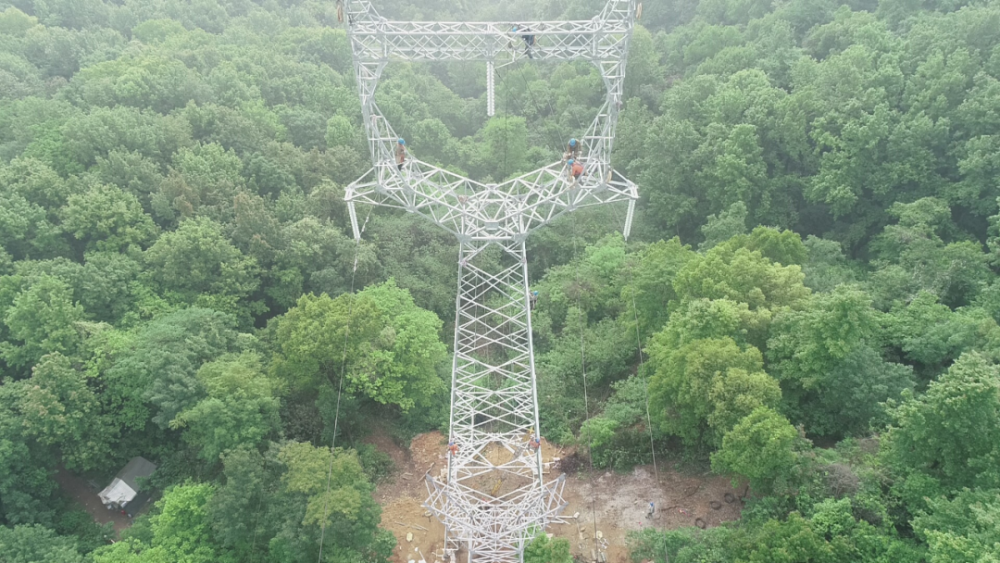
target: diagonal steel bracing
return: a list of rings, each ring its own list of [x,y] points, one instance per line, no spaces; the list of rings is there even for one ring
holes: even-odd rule
[[[543,480],[541,449],[531,440],[538,435],[538,413],[531,336],[530,301],[527,286],[527,269],[523,241],[478,241],[461,244],[452,389],[451,439],[459,448],[450,457],[443,482],[427,476],[430,495],[426,505],[444,521],[450,542],[467,549],[470,560],[519,562],[525,541],[556,517],[563,506],[562,495],[563,479],[548,483]],[[500,267],[495,266],[496,256],[483,256],[481,251],[493,247],[501,248]]]
[[[543,471],[536,379],[531,328],[531,306],[524,241],[529,233],[563,214],[583,207],[628,201],[625,236],[629,233],[638,193],[636,185],[614,171],[610,165],[616,124],[621,107],[628,49],[637,12],[637,0],[609,0],[601,13],[590,20],[547,22],[396,22],[380,17],[368,0],[344,0],[338,7],[347,25],[373,168],[345,190],[354,234],[360,237],[356,208],[357,203],[397,208],[422,215],[455,235],[460,245],[453,366],[448,466],[439,478],[427,475],[429,498],[424,505],[445,523],[448,554],[464,548],[469,561],[521,563],[526,542],[556,519],[564,507],[562,478],[546,483]],[[376,104],[375,95],[383,69],[391,61],[481,61],[488,67],[488,115],[495,113],[494,74],[497,67],[529,60],[538,61],[589,61],[600,71],[607,95],[592,124],[582,136],[578,160],[584,165],[584,175],[574,181],[562,161],[495,185],[477,182],[411,157],[399,169],[393,154],[398,137]]]

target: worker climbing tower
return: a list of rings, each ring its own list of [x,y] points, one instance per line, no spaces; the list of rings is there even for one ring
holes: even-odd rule
[[[641,7],[636,0],[609,0],[603,11],[591,20],[539,22],[396,22],[380,17],[368,0],[344,0],[337,5],[340,18],[347,24],[373,168],[345,190],[354,236],[361,238],[356,204],[392,207],[424,216],[455,235],[459,243],[459,273],[451,391],[450,442],[446,472],[426,477],[430,496],[424,505],[445,524],[448,553],[464,552],[470,562],[521,563],[526,542],[558,518],[566,503],[562,500],[563,478],[547,483],[543,470],[529,292],[525,241],[530,232],[580,207],[628,201],[625,236],[629,233],[638,193],[635,185],[611,169],[610,160],[618,116],[621,109],[626,62],[633,28]],[[381,73],[389,62],[474,61],[487,63],[488,113],[494,115],[494,74],[499,66],[531,60],[532,65],[552,61],[589,61],[599,69],[608,95],[583,138],[578,160],[585,167],[582,176],[575,180],[562,161],[499,184],[480,183],[408,156],[400,167],[396,149],[399,138],[376,104],[376,90]]]

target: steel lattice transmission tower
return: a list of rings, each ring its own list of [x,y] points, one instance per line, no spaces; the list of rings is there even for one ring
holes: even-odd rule
[[[562,500],[563,478],[545,483],[540,445],[533,440],[540,435],[525,243],[527,235],[560,215],[582,207],[628,201],[625,236],[631,227],[638,187],[612,170],[610,163],[615,130],[622,103],[624,77],[630,40],[639,8],[637,0],[609,0],[601,14],[587,21],[516,22],[536,37],[530,53],[534,61],[589,61],[599,69],[608,94],[592,125],[580,139],[585,174],[574,183],[562,161],[500,184],[482,184],[410,157],[400,171],[393,157],[397,136],[375,102],[376,84],[390,61],[477,61],[486,63],[489,113],[494,114],[494,68],[528,58],[524,37],[512,32],[514,22],[396,22],[380,17],[367,0],[346,0],[337,6],[347,25],[373,168],[345,191],[355,237],[360,239],[356,203],[397,208],[422,215],[455,235],[460,243],[459,273],[452,381],[450,432],[458,451],[449,453],[447,471],[441,480],[427,476],[429,498],[424,505],[446,524],[446,547],[467,550],[469,561],[520,563],[527,540],[558,518],[566,503]]]

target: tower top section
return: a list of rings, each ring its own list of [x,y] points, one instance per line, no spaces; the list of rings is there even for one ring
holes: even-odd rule
[[[637,18],[638,0],[609,0],[603,11],[592,19],[579,21],[477,22],[398,22],[381,17],[368,0],[346,0],[337,7],[348,29],[373,168],[345,191],[355,236],[359,236],[355,203],[394,207],[421,214],[457,236],[460,242],[518,240],[564,213],[585,206],[630,201],[624,232],[627,238],[637,194],[637,186],[612,170],[610,162],[619,112],[623,105],[623,86],[630,41]],[[495,65],[526,61],[587,61],[599,69],[606,92],[605,100],[588,130],[575,133],[576,146],[567,152],[573,156],[513,179],[495,183],[482,183],[419,160],[420,146],[406,145],[376,105],[375,94],[383,69],[389,62],[452,61],[486,61],[489,85],[492,89]]]
[[[388,20],[378,15],[371,3],[365,0],[349,0],[344,4],[345,16],[350,28],[356,60],[375,62],[392,58],[409,61],[493,61],[510,57],[509,47],[512,38],[529,35],[534,38],[533,59],[547,61],[587,61],[619,59],[627,52],[627,41],[636,20],[637,0],[611,0],[600,14],[589,20],[565,21],[471,22],[405,22]]]

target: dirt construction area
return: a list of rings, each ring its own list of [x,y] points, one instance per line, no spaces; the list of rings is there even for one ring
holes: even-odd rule
[[[553,525],[547,532],[570,541],[572,554],[579,560],[591,561],[598,557],[610,563],[625,563],[629,560],[626,539],[627,532],[648,527],[671,529],[693,526],[712,527],[740,517],[739,491],[731,487],[729,479],[716,476],[691,476],[660,467],[658,483],[651,466],[642,466],[627,474],[582,471],[567,477],[564,493],[568,505],[563,514],[563,523]],[[443,547],[444,527],[421,506],[427,495],[424,476],[428,471],[436,477],[446,463],[447,441],[439,432],[417,435],[407,451],[383,436],[373,436],[367,440],[392,457],[396,467],[393,477],[376,490],[376,499],[383,508],[382,525],[393,532],[399,542],[394,558],[395,563],[421,562],[441,563],[439,557]],[[549,462],[563,453],[543,441],[544,462]],[[651,518],[647,516],[649,502],[655,502],[656,511]],[[546,480],[558,479],[560,470],[552,470]]]

